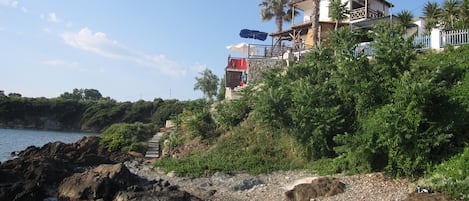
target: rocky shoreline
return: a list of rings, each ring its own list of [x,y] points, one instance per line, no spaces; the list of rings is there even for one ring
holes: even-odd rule
[[[36,147],[29,147],[19,153],[17,158],[0,164],[0,200],[22,201],[63,200],[114,200],[118,201],[131,200],[199,200],[224,201],[267,200],[271,201],[296,200],[359,200],[363,201],[386,200],[449,200],[443,195],[436,193],[429,194],[425,193],[416,194],[414,185],[406,179],[391,180],[379,173],[349,176],[341,175],[335,175],[328,177],[322,177],[302,170],[276,172],[254,176],[242,172],[222,173],[217,173],[209,177],[196,178],[184,177],[178,177],[173,173],[165,173],[152,167],[151,161],[144,160],[140,154],[116,152],[109,152],[100,145],[98,137],[85,137],[75,143],[67,144],[56,142],[47,144],[40,148]]]
[[[45,199],[59,200],[154,200],[148,199],[155,195],[163,200],[200,200],[166,181],[160,179],[154,180],[148,180],[131,173],[122,163],[126,161],[142,161],[141,155],[118,152],[109,152],[99,143],[99,137],[85,137],[75,143],[67,144],[59,142],[49,143],[40,148],[32,146],[20,152],[16,158],[0,164],[0,200],[19,201],[41,201]]]

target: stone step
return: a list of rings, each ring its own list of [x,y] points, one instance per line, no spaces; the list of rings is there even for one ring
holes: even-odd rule
[[[148,142],[148,147],[145,156],[147,158],[159,158],[160,156],[160,148],[159,143],[160,137],[164,134],[161,132],[157,132]]]

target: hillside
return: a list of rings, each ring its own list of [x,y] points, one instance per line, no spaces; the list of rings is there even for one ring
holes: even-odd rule
[[[304,61],[288,68],[275,68],[265,72],[262,85],[254,90],[255,82],[245,88],[240,100],[217,103],[215,114],[211,114],[208,106],[187,112],[180,116],[180,134],[168,134],[168,143],[174,147],[195,138],[200,138],[200,143],[212,145],[207,151],[193,152],[180,158],[169,157],[156,162],[156,166],[183,176],[208,176],[218,172],[241,171],[256,175],[280,170],[307,169],[320,174],[346,173],[351,174],[382,172],[389,178],[407,178],[414,181],[433,177],[437,174],[445,175],[443,180],[435,179],[421,184],[435,186],[437,191],[443,191],[454,198],[467,199],[467,177],[464,173],[469,166],[468,162],[450,163],[448,169],[456,169],[456,175],[436,167],[448,160],[461,161],[468,143],[469,93],[469,46],[449,47],[441,52],[420,52],[410,39],[402,39],[402,31],[397,27],[392,28],[382,25],[372,34],[376,55],[372,58],[354,53],[353,48],[361,36],[352,34],[346,28],[335,32],[331,38],[330,46],[312,51],[306,57]]]

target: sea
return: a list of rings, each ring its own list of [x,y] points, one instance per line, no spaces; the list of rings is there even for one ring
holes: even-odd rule
[[[7,160],[11,159],[11,152],[18,152],[23,150],[30,146],[34,146],[41,147],[46,144],[50,142],[54,142],[59,141],[66,143],[71,143],[75,142],[85,136],[95,136],[98,134],[92,133],[69,132],[49,131],[28,130],[14,129],[0,129],[0,161],[3,162]]]

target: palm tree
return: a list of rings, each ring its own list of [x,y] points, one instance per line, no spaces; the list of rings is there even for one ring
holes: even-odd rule
[[[442,15],[442,19],[444,23],[445,28],[448,29],[455,29],[455,23],[456,23],[460,13],[460,1],[458,0],[445,0],[444,4],[443,2]]]
[[[469,28],[469,0],[462,0],[460,8],[460,27],[461,29],[465,29]]]
[[[319,18],[320,10],[319,12],[320,5],[320,1],[322,0],[313,0],[312,6],[313,10],[311,18],[312,24],[312,41],[315,46],[319,46],[320,45],[318,40],[319,24]]]
[[[423,10],[423,14],[425,17],[426,22],[425,23],[425,28],[428,30],[430,30],[437,27],[441,14],[441,10],[437,2],[430,2],[428,1],[425,5]]]
[[[263,22],[268,21],[269,21],[275,17],[276,24],[277,28],[277,32],[281,32],[282,30],[283,25],[283,21],[291,21],[292,19],[292,14],[293,10],[289,8],[288,9],[287,3],[291,0],[263,0],[263,2],[258,5],[258,6],[262,7],[261,12],[261,18]]]
[[[406,10],[403,10],[396,15],[396,20],[398,24],[402,26],[402,27],[406,29],[413,26],[414,25],[412,21],[412,20],[414,17],[412,13],[410,11]]]
[[[332,19],[336,22],[335,26],[335,30],[337,31],[339,24],[342,20],[344,20],[348,18],[349,10],[347,4],[348,6],[348,1],[347,1],[342,4],[341,1],[342,0],[331,0],[329,6],[329,16]]]

